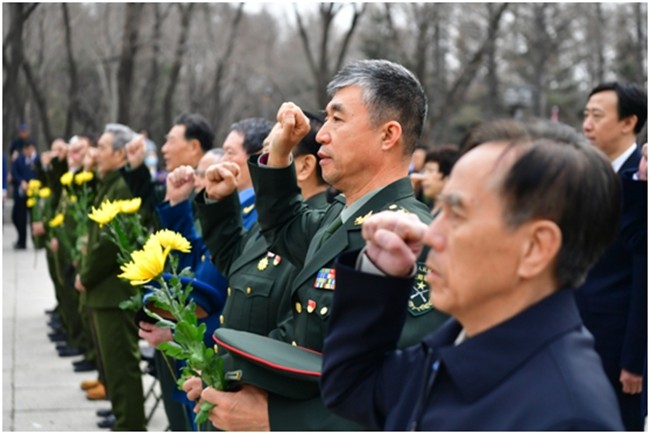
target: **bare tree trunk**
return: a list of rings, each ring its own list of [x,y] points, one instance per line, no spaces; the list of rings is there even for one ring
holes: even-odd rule
[[[144,119],[144,127],[151,129],[157,116],[158,111],[158,107],[156,103],[156,95],[158,87],[160,72],[159,60],[161,56],[162,25],[166,17],[171,10],[171,6],[157,3],[150,4],[154,9],[154,18],[152,42],[152,55],[150,63],[150,75],[145,87],[144,98],[146,105]],[[170,126],[165,124],[162,128],[167,128]]]
[[[8,143],[11,139],[10,134],[13,134],[13,129],[8,127],[16,122],[8,122],[12,117],[16,118],[20,121],[24,120],[24,100],[21,96],[21,92],[18,85],[18,78],[21,66],[24,60],[23,41],[23,33],[24,21],[23,17],[25,4],[19,3],[12,3],[8,5],[10,18],[10,28],[8,33],[3,42],[3,65],[4,73],[3,92],[4,96],[9,103],[11,110],[4,110],[3,117],[5,128],[3,128],[3,143]]]
[[[45,139],[47,144],[44,149],[49,149],[49,144],[53,141],[54,137],[51,130],[48,115],[47,102],[43,94],[39,89],[29,63],[25,61],[21,65],[29,86],[32,92],[39,113]]]
[[[635,60],[637,73],[636,82],[639,83],[645,83],[647,79],[646,69],[644,66],[644,59],[646,58],[647,44],[647,39],[644,33],[644,16],[647,22],[647,11],[644,15],[642,10],[643,4],[640,2],[634,4],[634,12],[636,32],[636,37],[635,44],[637,48],[634,50],[635,54]]]
[[[362,4],[359,9],[354,3],[354,12],[352,18],[339,49],[335,66],[331,68],[328,61],[330,52],[329,47],[331,40],[330,33],[332,29],[333,20],[344,5],[331,3],[323,3],[319,5],[319,13],[321,24],[321,31],[317,63],[312,53],[311,42],[301,15],[298,11],[297,5],[294,3],[294,12],[297,20],[299,35],[303,45],[309,67],[315,80],[315,90],[318,103],[320,107],[325,107],[328,101],[326,90],[326,85],[332,77],[333,72],[341,68],[346,55],[352,37],[357,27],[360,18],[366,10],[366,3]]]
[[[130,124],[130,115],[131,97],[133,85],[135,59],[138,47],[139,29],[144,5],[140,3],[127,3],[126,8],[122,45],[122,49],[118,71],[118,108],[117,121],[126,125]]]
[[[486,97],[484,101],[484,106],[487,117],[493,117],[498,116],[501,112],[501,104],[499,88],[499,84],[497,66],[496,43],[496,39],[489,39],[488,41],[486,57],[487,73],[486,82],[487,88]],[[490,17],[494,14],[496,4],[487,4]]]
[[[222,113],[223,103],[222,83],[227,73],[227,68],[230,62],[235,45],[236,38],[243,14],[244,3],[239,3],[232,22],[224,51],[217,61],[211,92],[212,98],[212,126],[215,132],[220,130],[224,117]]]
[[[66,3],[62,3],[63,18],[65,34],[65,40],[68,64],[70,85],[69,92],[69,99],[64,132],[64,137],[69,138],[71,135],[73,130],[78,101],[78,77],[76,63],[74,57],[72,42],[72,33],[69,16],[68,6]]]
[[[183,61],[183,57],[186,47],[190,20],[192,11],[195,5],[193,2],[188,4],[177,4],[181,14],[181,27],[173,62],[171,67],[169,80],[163,100],[163,120],[165,127],[170,127],[173,121],[172,114],[174,109],[173,104],[173,98]]]
[[[487,33],[483,44],[479,47],[453,84],[444,99],[444,102],[440,109],[430,119],[429,126],[435,126],[434,133],[434,140],[444,136],[446,132],[447,121],[449,117],[463,101],[465,94],[471,83],[476,76],[480,68],[482,60],[488,49],[490,39],[496,39],[502,15],[508,7],[508,3],[499,4],[497,9],[490,18],[487,28]]]
[[[594,33],[594,37],[596,38],[596,42],[595,46],[597,50],[596,55],[597,56],[596,63],[596,72],[595,83],[600,83],[604,81],[605,69],[605,62],[604,51],[605,47],[603,39],[603,32],[601,31],[605,26],[605,21],[602,12],[602,6],[599,2],[594,5],[595,9],[596,19],[596,27]]]

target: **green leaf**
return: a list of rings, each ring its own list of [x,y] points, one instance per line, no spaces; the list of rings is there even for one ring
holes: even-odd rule
[[[209,415],[210,411],[214,408],[214,404],[212,404],[206,401],[203,401],[200,405],[200,410],[195,417],[195,423],[198,425],[205,423],[209,419]]]
[[[167,342],[163,342],[156,347],[167,355],[173,358],[183,360],[188,358],[189,356],[183,348],[178,343],[171,341]]]

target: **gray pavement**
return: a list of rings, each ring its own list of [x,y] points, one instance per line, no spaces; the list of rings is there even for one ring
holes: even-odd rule
[[[27,250],[15,251],[11,248],[18,237],[10,219],[10,203],[3,202],[2,235],[2,316],[2,407],[3,411],[2,431],[108,431],[95,426],[100,419],[94,414],[97,409],[110,407],[109,401],[88,401],[80,387],[81,381],[96,378],[96,372],[74,373],[71,362],[81,357],[59,358],[54,345],[46,335],[51,331],[47,324],[48,318],[44,311],[55,306],[54,289],[48,273],[44,250],[35,251],[30,241]],[[162,431],[168,426],[161,402],[147,428],[151,431]],[[151,376],[143,375],[143,384],[146,391],[153,382]],[[151,409],[154,399],[149,399],[145,404],[147,412]]]

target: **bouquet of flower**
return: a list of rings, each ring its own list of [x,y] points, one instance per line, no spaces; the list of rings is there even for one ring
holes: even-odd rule
[[[94,189],[90,186],[90,182],[94,179],[94,173],[89,171],[83,171],[76,174],[69,172],[61,176],[60,180],[61,184],[65,187],[63,211],[65,214],[71,216],[74,221],[73,232],[74,243],[70,250],[73,263],[78,264],[80,259],[84,241],[87,236],[87,230],[86,219],[94,198]]]
[[[36,179],[33,179],[28,182],[28,187],[26,192],[27,196],[26,204],[31,213],[31,220],[33,223],[40,222],[47,222],[51,217],[53,211],[52,206],[52,190],[48,187],[43,187],[40,181]],[[34,242],[36,249],[40,249],[44,247],[46,241],[43,236],[34,236]]]
[[[182,285],[180,277],[192,277],[189,267],[177,272],[178,258],[172,251],[187,253],[192,249],[189,241],[179,234],[169,230],[160,230],[149,237],[141,250],[135,251],[131,254],[131,261],[121,266],[122,274],[118,276],[125,279],[135,286],[144,285],[155,280],[159,285],[145,285],[152,292],[149,300],[156,307],[169,313],[174,320],[167,319],[143,305],[146,313],[156,319],[158,327],[172,329],[174,341],[163,343],[157,347],[167,355],[176,359],[186,360],[186,364],[178,381],[179,389],[189,376],[198,376],[209,386],[222,391],[225,386],[223,360],[215,355],[214,349],[206,347],[203,341],[203,337],[206,331],[206,324],[198,324],[195,302],[189,299],[192,288],[191,284]],[[195,419],[197,426],[206,421],[213,405],[203,402]],[[172,277],[168,279],[163,278],[163,271],[168,258]]]
[[[128,262],[132,253],[141,248],[144,244],[147,233],[141,222],[141,218],[138,212],[141,205],[141,198],[135,198],[128,200],[116,200],[114,201],[106,200],[101,204],[99,208],[92,207],[88,217],[92,220],[99,224],[100,228],[106,227],[107,230],[102,232],[102,236],[108,237],[112,242],[118,246],[119,250],[117,258],[118,264],[122,265]],[[142,307],[142,294],[140,290],[128,300],[124,301],[120,304],[121,309],[136,310]]]

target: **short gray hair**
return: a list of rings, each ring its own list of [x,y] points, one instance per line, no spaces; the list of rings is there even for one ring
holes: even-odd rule
[[[113,150],[117,150],[123,148],[136,137],[136,133],[127,126],[122,124],[114,123],[108,123],[105,128],[104,133],[109,133],[113,135],[112,146]]]
[[[392,120],[399,122],[403,130],[404,155],[411,155],[422,133],[427,111],[427,100],[423,88],[414,74],[403,66],[387,60],[362,60],[350,63],[340,70],[328,85],[327,90],[329,96],[333,97],[336,92],[342,88],[350,86],[357,86],[361,88],[363,93],[363,101],[369,113],[371,124],[377,126],[382,123]]]

